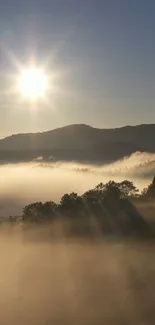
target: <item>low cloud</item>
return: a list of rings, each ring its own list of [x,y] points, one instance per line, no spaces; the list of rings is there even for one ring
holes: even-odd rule
[[[26,204],[37,201],[42,201],[51,200],[58,202],[64,193],[74,191],[80,194],[89,189],[94,187],[100,182],[106,182],[112,179],[116,181],[120,181],[126,179],[132,180],[134,183],[140,190],[149,184],[155,173],[155,154],[145,153],[136,153],[119,161],[112,163],[98,166],[94,165],[84,165],[76,163],[65,163],[61,162],[53,163],[44,163],[40,160],[35,162],[15,164],[6,164],[0,166],[0,216],[12,215],[21,213],[21,210]]]

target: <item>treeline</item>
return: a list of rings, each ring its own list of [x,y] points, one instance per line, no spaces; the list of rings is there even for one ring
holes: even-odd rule
[[[133,183],[127,180],[120,182],[109,181],[107,184],[100,183],[94,188],[86,192],[81,196],[76,193],[64,194],[58,204],[52,201],[44,202],[46,203],[39,202],[31,203],[23,208],[21,219],[24,224],[43,224],[58,220],[64,220],[70,222],[73,232],[79,234],[86,233],[90,233],[90,229],[97,227],[101,234],[113,233],[119,235],[151,235],[152,231],[150,225],[146,222],[142,216],[137,210],[133,204],[134,200],[144,200],[155,197],[155,177],[152,183],[140,193]],[[14,222],[17,218],[9,218]]]

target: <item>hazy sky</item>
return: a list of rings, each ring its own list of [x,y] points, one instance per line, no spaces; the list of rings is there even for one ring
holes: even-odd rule
[[[0,137],[13,133],[45,130],[73,123],[84,123],[99,127],[113,127],[128,124],[155,123],[155,34],[155,2],[150,0],[29,0],[25,1],[17,0],[0,0],[0,35],[1,41],[0,64]],[[46,102],[41,101],[36,104],[21,100],[20,95],[16,95],[11,92],[15,82],[15,76],[19,74],[15,61],[26,66],[32,57],[38,66],[46,65],[47,73],[57,75],[54,86],[58,91],[51,90]]]

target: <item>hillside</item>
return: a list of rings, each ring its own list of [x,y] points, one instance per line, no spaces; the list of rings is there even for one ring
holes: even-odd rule
[[[61,160],[72,161],[70,160],[97,162],[116,160],[137,151],[142,151],[155,152],[155,124],[149,125],[129,126],[113,129],[102,129],[94,128],[90,126],[81,124],[71,125],[45,132],[39,133],[18,134],[9,136],[0,140],[0,160],[6,160],[10,161],[15,160],[19,161],[23,160],[25,161],[34,159],[39,156],[43,157],[47,160],[50,156],[55,160]]]

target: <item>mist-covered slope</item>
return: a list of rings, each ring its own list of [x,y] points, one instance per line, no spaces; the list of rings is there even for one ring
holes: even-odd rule
[[[53,158],[55,160],[61,160],[72,161],[72,160],[92,162],[114,161],[138,151],[145,152],[155,152],[155,124],[149,125],[129,126],[113,129],[99,129],[91,127],[87,125],[79,124],[75,125],[71,125],[45,132],[40,133],[18,134],[10,136],[0,140],[0,160],[32,160],[39,156],[43,157],[46,160]]]

